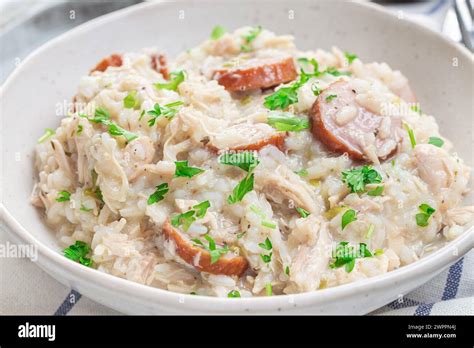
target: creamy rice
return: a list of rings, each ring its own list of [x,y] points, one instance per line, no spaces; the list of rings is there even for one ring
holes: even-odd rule
[[[81,79],[75,100],[77,111],[63,119],[53,135],[38,144],[36,151],[37,180],[31,202],[44,210],[46,223],[54,229],[61,247],[66,248],[80,240],[90,245],[91,266],[99,271],[151,286],[182,293],[225,297],[235,290],[243,297],[288,294],[317,290],[380,275],[411,263],[459,236],[473,222],[474,206],[462,207],[462,198],[469,188],[470,170],[452,150],[452,144],[441,135],[434,117],[421,112],[404,98],[409,87],[405,77],[384,63],[366,64],[336,48],[330,50],[298,51],[290,35],[278,36],[264,29],[249,42],[245,39],[253,28],[244,27],[215,39],[210,39],[180,55],[167,66],[168,71],[184,71],[185,77],[176,90],[156,88],[155,83],[167,83],[167,73],[154,68],[152,62],[158,52],[154,49],[122,54],[121,65],[90,73]],[[235,65],[251,56],[262,59],[289,54],[298,70],[312,68],[305,61],[315,58],[320,72],[335,69],[343,74],[324,73],[311,77],[297,89],[297,101],[284,109],[287,114],[307,120],[317,97],[315,89],[323,91],[337,81],[346,81],[354,91],[358,105],[385,119],[377,135],[388,133],[395,118],[404,124],[394,145],[395,151],[379,149],[377,154],[369,145],[363,148],[365,162],[357,161],[346,154],[330,151],[308,128],[299,131],[279,132],[268,124],[269,116],[281,115],[283,110],[270,110],[264,105],[266,98],[277,90],[291,85],[294,81],[272,88],[230,93],[216,81],[214,72],[218,66]],[[253,153],[259,162],[253,170],[254,186],[240,201],[230,204],[228,198],[240,181],[250,174],[238,167],[220,163],[218,150],[274,136],[281,137],[282,147],[270,142]],[[186,229],[181,223],[173,227],[196,249],[200,246],[191,240],[199,239],[205,247],[189,262],[184,260],[175,240],[163,233],[163,226],[172,218],[207,200],[211,206]],[[198,267],[208,245],[205,235],[216,242],[218,250],[228,248],[219,256],[221,261],[239,257],[246,262],[245,272],[239,275],[213,274]],[[362,192],[352,192],[341,173],[368,164],[381,175],[381,181],[368,183]],[[358,249],[364,244],[370,254],[358,258],[337,268],[335,249],[344,241]],[[139,137],[129,141],[122,135],[110,134],[110,125],[90,121],[97,109],[108,110],[111,122]],[[176,114],[169,117],[158,116],[150,126],[155,104],[163,106],[178,101],[184,103],[175,107]],[[176,160],[204,171],[191,177],[176,177]],[[338,114],[337,122],[341,125],[354,121],[354,110],[348,107]],[[167,182],[169,189],[162,200],[149,204],[157,186]],[[428,224],[422,227],[417,219],[422,203],[436,211],[425,215]],[[342,228],[351,208],[357,216]],[[125,107],[124,99],[131,95],[136,105]],[[367,193],[383,185],[383,192],[376,196]],[[432,145],[430,138],[442,139],[442,147]],[[303,217],[295,208],[302,208],[310,215]],[[406,129],[413,131],[414,147]],[[265,246],[267,238],[272,247]]]

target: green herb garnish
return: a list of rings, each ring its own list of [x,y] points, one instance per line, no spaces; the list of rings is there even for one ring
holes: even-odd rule
[[[251,29],[251,31],[246,35],[245,35],[242,37],[245,43],[242,45],[241,46],[241,50],[244,52],[248,52],[252,50],[251,46],[250,45],[262,31],[262,27],[261,26],[257,26],[256,28]]]
[[[187,160],[185,161],[177,161],[175,162],[176,168],[174,177],[185,177],[192,178],[192,177],[201,173],[205,171],[204,170],[196,167],[190,167],[188,166],[188,162]]]
[[[199,239],[192,239],[196,246],[203,248],[209,252],[211,257],[211,264],[213,264],[218,261],[218,260],[221,256],[226,254],[229,250],[227,244],[226,246],[225,244],[223,248],[217,248],[215,242],[213,238],[207,234],[203,236],[208,242],[208,246],[204,245]]]
[[[219,156],[219,162],[223,164],[229,165],[236,166],[248,172],[249,171],[256,166],[259,162],[253,151],[241,151],[243,152],[231,153],[225,153]]]
[[[365,191],[365,185],[370,184],[377,184],[382,182],[382,178],[380,174],[374,169],[370,166],[365,165],[363,166],[348,170],[342,172],[342,181],[348,185],[352,192],[361,192]]]
[[[156,83],[154,86],[158,89],[165,89],[170,90],[177,91],[179,84],[180,84],[185,80],[185,76],[184,71],[180,70],[181,71],[175,71],[170,73],[170,77],[169,82],[165,83]]]
[[[347,51],[345,51],[344,54],[349,64],[352,64],[353,61],[358,58],[358,56]]]
[[[178,111],[177,106],[180,106],[184,104],[182,101],[178,101],[171,103],[161,106],[157,103],[154,105],[154,109],[147,112],[147,114],[151,116],[152,117],[148,120],[148,124],[150,127],[155,124],[158,117],[163,116],[169,120],[173,118],[176,114]]]
[[[218,25],[213,28],[213,29],[210,36],[211,40],[217,40],[223,36],[226,32],[226,31],[222,26]]]
[[[291,114],[285,113],[286,114],[274,115],[270,115],[267,120],[268,124],[274,128],[279,131],[293,131],[298,132],[309,128],[309,120],[306,118],[302,118],[294,116],[291,116]]]
[[[335,259],[333,263],[329,264],[329,268],[338,268],[344,266],[347,273],[349,273],[354,269],[356,259],[359,258],[372,257],[372,255],[368,249],[365,243],[360,243],[358,253],[353,246],[350,246],[348,242],[340,242],[333,253],[332,257]]]
[[[299,213],[302,218],[305,218],[309,216],[310,214],[311,213],[302,208],[298,207],[295,208],[298,213]]]
[[[405,123],[404,126],[409,136],[410,141],[412,149],[413,147],[414,149],[417,143],[416,142],[415,136],[413,131],[409,126],[409,125]]]
[[[271,251],[272,249],[272,244],[269,238],[267,237],[264,242],[265,243],[258,243],[259,247],[267,251]],[[272,254],[272,252],[268,253],[270,254],[260,254],[260,256],[264,262],[264,263],[268,263],[271,262]]]
[[[77,131],[77,133],[75,134],[79,135],[81,134],[83,130],[83,126],[80,124],[78,124]]]
[[[89,267],[93,264],[91,259],[86,257],[89,253],[91,250],[90,246],[84,242],[80,241],[76,241],[75,244],[71,245],[63,250],[64,254],[64,256],[85,266]]]
[[[240,298],[241,296],[240,292],[236,290],[233,290],[229,292],[227,297],[230,298]]]
[[[108,127],[108,131],[110,135],[117,136],[123,136],[128,143],[139,137],[136,134],[126,130],[116,124],[112,121],[110,121],[110,114],[106,109],[102,108],[97,108],[94,113],[94,117],[89,117],[86,115],[79,115],[80,117],[85,118],[91,122],[103,124],[103,125]]]
[[[204,217],[207,211],[210,206],[210,201],[204,201],[193,206],[191,210],[174,216],[171,220],[171,224],[175,227],[180,227],[178,226],[183,225],[183,231],[187,231],[193,222],[199,219]]]
[[[371,190],[366,193],[370,196],[379,196],[383,193],[384,189],[384,186],[380,185],[382,186],[378,186],[372,190]]]
[[[57,202],[62,202],[69,201],[70,199],[71,194],[67,191],[63,190],[58,193],[58,197],[56,199]]]
[[[82,204],[80,208],[80,211],[89,212],[93,210],[92,208],[88,208]]]
[[[425,227],[428,226],[428,221],[431,216],[436,210],[427,204],[421,204],[419,207],[420,213],[416,214],[416,219],[417,225],[421,227]]]
[[[428,143],[435,146],[440,147],[442,147],[444,144],[444,140],[440,138],[436,137],[430,137]]]
[[[169,187],[167,183],[163,183],[157,186],[155,192],[150,195],[147,201],[147,205],[151,205],[160,201],[164,199],[165,194],[169,191]]]
[[[332,94],[330,95],[325,98],[326,102],[329,102],[338,97],[337,96],[336,94]]]
[[[254,175],[253,173],[249,172],[245,178],[241,181],[239,183],[233,190],[233,193],[227,198],[227,202],[230,204],[234,204],[241,201],[245,195],[249,192],[253,190],[254,182]]]
[[[273,294],[272,285],[271,283],[267,283],[265,286],[266,291],[266,295],[268,296],[272,296]]]
[[[38,143],[42,143],[49,138],[54,135],[55,135],[55,130],[54,130],[50,128],[46,128],[45,131],[45,133],[38,139]]]
[[[357,215],[356,211],[352,209],[348,209],[342,216],[341,225],[343,231],[345,227],[352,222],[357,220]]]
[[[123,104],[124,108],[131,109],[139,109],[141,104],[139,99],[137,97],[137,92],[138,91],[134,90],[130,92],[129,93],[123,100]]]

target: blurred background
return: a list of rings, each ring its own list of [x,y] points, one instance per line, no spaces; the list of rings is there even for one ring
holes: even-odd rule
[[[13,70],[28,54],[48,40],[91,19],[144,1],[145,0],[0,0],[0,84],[4,82],[7,77]],[[459,42],[472,50],[472,18],[473,14],[472,7],[474,0],[413,0],[409,1],[397,0],[380,0],[375,2],[387,8],[401,18],[411,19],[445,35],[452,40]]]

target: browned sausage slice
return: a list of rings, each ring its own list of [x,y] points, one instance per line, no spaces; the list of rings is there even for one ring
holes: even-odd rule
[[[332,152],[347,153],[354,159],[375,161],[379,158],[383,159],[390,155],[396,148],[400,140],[399,130],[401,126],[401,120],[396,117],[389,117],[374,114],[358,104],[356,100],[356,91],[352,89],[349,83],[344,81],[337,81],[332,84],[321,93],[310,110],[310,117],[312,121],[312,129],[313,135],[327,146]]]
[[[257,151],[268,145],[273,145],[283,150],[285,139],[288,133],[275,131],[272,127],[265,123],[250,124],[244,123],[242,124],[238,124],[227,128],[211,139],[206,145],[214,152],[220,152],[225,150],[238,151]]]
[[[226,257],[226,255],[220,257],[215,263],[211,264],[211,257],[209,252],[201,248],[195,246],[180,232],[172,226],[168,219],[163,226],[163,232],[166,238],[175,241],[177,254],[187,263],[191,265],[200,271],[216,274],[232,276],[240,276],[245,272],[248,267],[248,262],[244,257],[240,256]]]
[[[91,73],[97,71],[104,72],[109,66],[116,67],[120,67],[122,64],[122,59],[121,55],[117,54],[113,54],[105,58],[98,63],[95,68],[91,70]]]
[[[169,79],[169,72],[168,70],[166,56],[162,54],[152,54],[151,57],[151,67],[156,71],[162,74],[162,75],[165,79]]]
[[[294,80],[297,76],[297,71],[292,57],[287,55],[278,57],[256,57],[240,60],[236,66],[226,68],[225,64],[214,72],[213,78],[217,80],[220,85],[224,86],[226,90],[233,92],[268,88]]]

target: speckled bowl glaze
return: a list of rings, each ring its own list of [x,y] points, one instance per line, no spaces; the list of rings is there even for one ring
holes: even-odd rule
[[[11,237],[14,241],[37,245],[39,254],[38,265],[62,283],[75,289],[91,299],[125,313],[142,314],[187,313],[242,314],[255,313],[278,314],[361,314],[369,312],[420,286],[473,248],[473,228],[468,231],[444,248],[415,263],[378,277],[329,289],[289,296],[233,299],[183,295],[138,284],[84,267],[63,257],[52,233],[43,223],[40,212],[30,205],[29,198],[34,182],[33,155],[36,141],[46,127],[58,126],[60,119],[55,113],[56,105],[72,99],[79,80],[97,61],[113,52],[124,52],[150,46],[158,46],[172,56],[197,44],[208,36],[214,25],[220,24],[232,29],[245,25],[261,25],[280,34],[290,33],[296,37],[296,43],[301,49],[329,48],[333,45],[355,52],[365,61],[385,61],[408,76],[424,110],[436,115],[443,134],[454,142],[456,150],[469,164],[473,165],[473,63],[471,54],[461,47],[426,29],[406,20],[401,20],[372,5],[333,0],[329,1],[244,1],[147,3],[122,10],[89,22],[51,41],[29,56],[8,79],[1,92],[2,196],[1,216],[10,228]]]

